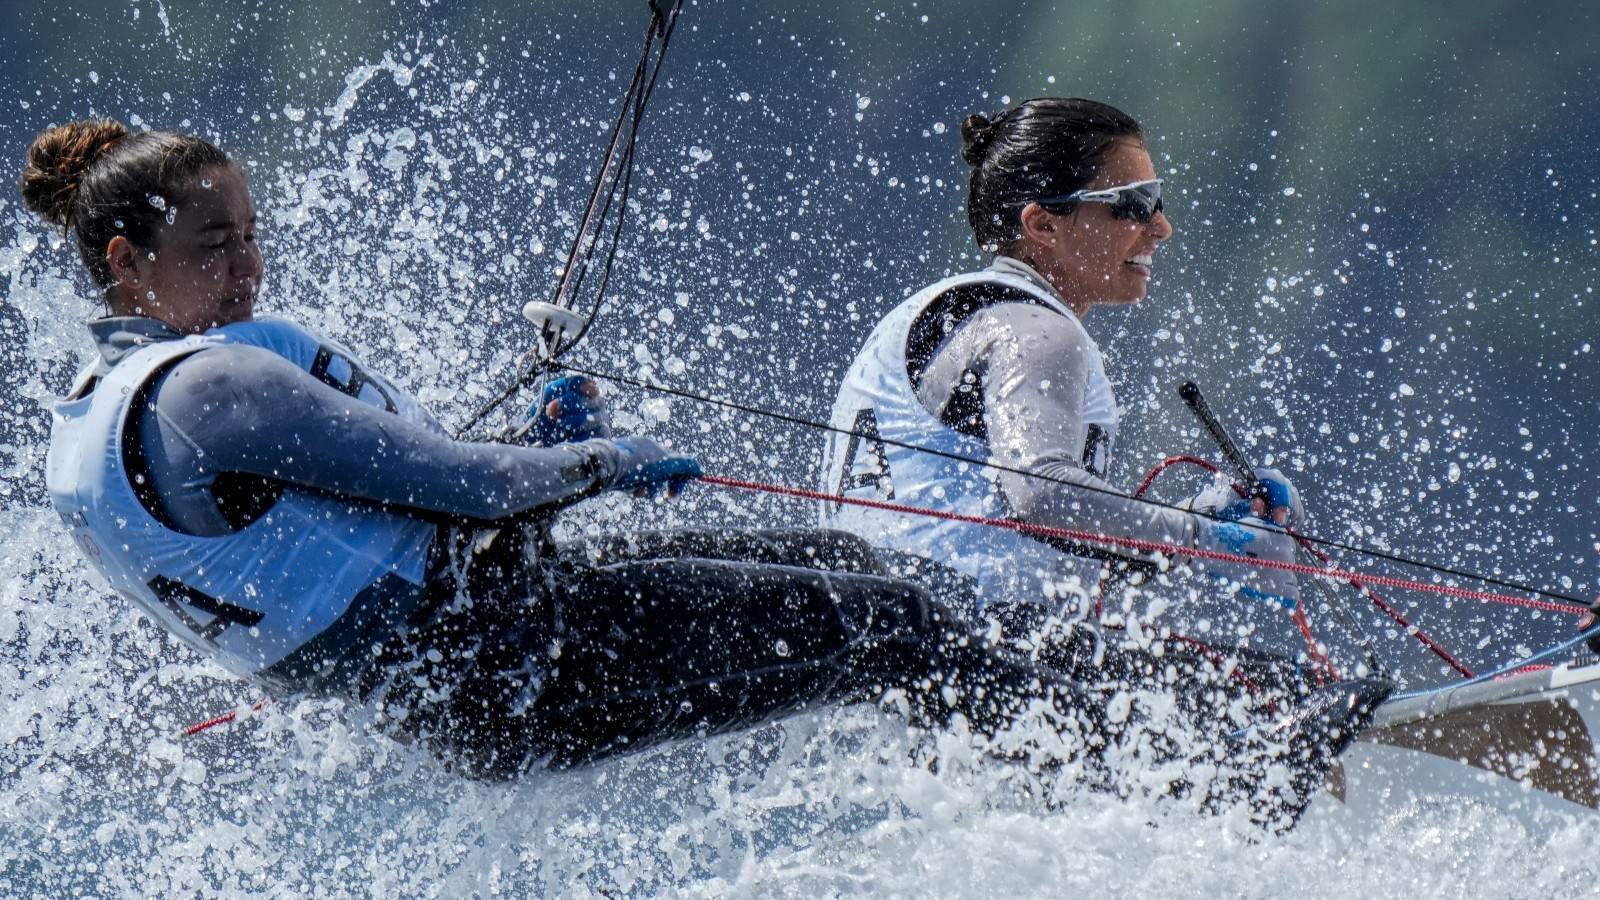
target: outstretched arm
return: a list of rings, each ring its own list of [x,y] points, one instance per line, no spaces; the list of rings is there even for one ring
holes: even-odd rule
[[[185,450],[208,473],[230,472],[254,475],[380,503],[469,518],[492,519],[583,497],[609,486],[625,465],[628,448],[604,439],[544,448],[461,442],[346,395],[271,352],[246,345],[206,349],[182,361],[159,383],[153,397],[156,448],[149,427],[144,432],[147,449]]]

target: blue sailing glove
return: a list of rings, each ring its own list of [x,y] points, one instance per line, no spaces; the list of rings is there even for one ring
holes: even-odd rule
[[[1290,480],[1281,471],[1271,468],[1256,468],[1259,489],[1265,493],[1264,509],[1252,508],[1252,515],[1263,516],[1278,525],[1287,527],[1299,524],[1304,519],[1304,511],[1298,491]]]
[[[1256,468],[1256,475],[1266,499],[1239,496],[1226,477],[1218,477],[1211,486],[1185,502],[1185,507],[1226,521],[1200,517],[1195,524],[1196,544],[1199,548],[1282,562],[1296,562],[1296,543],[1285,530],[1285,525],[1297,522],[1304,516],[1298,492],[1288,478],[1274,468]],[[1292,611],[1301,597],[1297,577],[1291,572],[1207,559],[1201,563],[1213,579],[1241,595]]]
[[[1252,516],[1263,518],[1281,526],[1291,526],[1299,523],[1305,517],[1298,492],[1291,481],[1281,471],[1271,468],[1256,468],[1256,473],[1260,490],[1266,495],[1264,500],[1252,497],[1239,497],[1225,478],[1216,480],[1212,485],[1189,500],[1185,505],[1189,509],[1231,520],[1238,520]]]
[[[597,383],[587,376],[576,375],[562,377],[546,384],[539,400],[529,411],[531,426],[528,437],[533,444],[546,447],[561,443],[612,437],[610,412]]]
[[[605,490],[631,490],[638,496],[653,496],[665,485],[669,497],[678,494],[690,481],[703,476],[703,470],[693,457],[675,453],[652,439],[640,436],[611,439],[611,444],[617,452],[617,468],[606,485]]]

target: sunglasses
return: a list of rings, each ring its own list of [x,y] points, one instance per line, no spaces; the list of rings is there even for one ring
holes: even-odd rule
[[[1109,203],[1113,217],[1149,224],[1157,213],[1163,211],[1162,194],[1163,180],[1158,178],[1100,190],[1080,190],[1069,194],[1038,199],[1033,201],[1046,208],[1068,206],[1084,202]]]

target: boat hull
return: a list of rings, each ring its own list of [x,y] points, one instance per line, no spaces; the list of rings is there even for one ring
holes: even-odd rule
[[[1538,831],[1561,827],[1600,812],[1600,663],[1521,673],[1480,684],[1447,687],[1391,700],[1375,711],[1373,722],[1330,770],[1325,789],[1308,810],[1307,821],[1334,819],[1372,828],[1408,811],[1446,811],[1471,806],[1486,807]]]

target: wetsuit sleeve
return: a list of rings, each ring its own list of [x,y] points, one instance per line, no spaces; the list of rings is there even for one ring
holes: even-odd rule
[[[188,445],[209,471],[248,474],[412,509],[479,519],[491,519],[585,496],[604,485],[617,469],[617,452],[604,440],[540,448],[459,441],[344,394],[273,353],[255,347],[231,346],[204,350],[176,365],[158,384],[153,398],[163,439]]]
[[[982,425],[994,461],[1044,478],[1001,472],[999,482],[1014,516],[1024,521],[1061,527],[1093,528],[1103,533],[1193,543],[1195,518],[1186,513],[1142,504],[1120,493],[1083,467],[1082,456],[1088,425],[1081,419],[1093,350],[1084,333],[1057,314],[1028,303],[1002,303],[978,311],[936,350],[917,388],[917,396],[927,410],[949,421],[951,399],[978,393]]]

